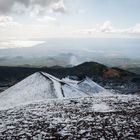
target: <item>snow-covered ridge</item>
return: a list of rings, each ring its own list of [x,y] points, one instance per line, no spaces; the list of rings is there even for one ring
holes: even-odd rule
[[[96,93],[101,93],[106,92],[106,90],[91,80],[92,79],[87,78],[82,81],[77,81],[73,82],[67,81],[64,79],[61,80],[49,74],[42,72],[37,72],[26,78],[20,82],[1,93],[0,94],[0,109],[3,108],[7,108],[19,105],[20,104],[32,102],[40,100],[53,99],[73,98],[78,97],[92,96]]]

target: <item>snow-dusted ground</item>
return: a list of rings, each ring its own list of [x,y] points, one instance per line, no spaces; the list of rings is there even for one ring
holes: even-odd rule
[[[32,103],[20,106],[6,110],[0,110],[0,140],[7,139],[11,140],[19,139],[17,140],[31,139],[35,140],[44,139],[72,139],[70,140],[77,139],[81,139],[85,140],[89,139],[94,140],[94,139],[98,140],[140,140],[140,97],[135,95],[96,95],[92,97],[86,97],[66,99],[60,99],[46,100]]]
[[[5,109],[11,107],[17,106],[23,104],[40,100],[49,99],[61,99],[66,98],[81,97],[92,96],[96,93],[103,93],[107,92],[106,90],[88,78],[82,81],[74,81],[76,82],[67,79],[67,82],[66,79],[61,80],[49,74],[42,72],[38,72],[28,77],[23,80],[0,94],[0,109]]]
[[[67,78],[61,80],[50,75],[42,72],[38,72],[28,77],[14,86],[5,91],[0,94],[0,140],[30,140],[59,139],[76,139],[107,140],[140,140],[140,97],[135,95],[121,95],[113,94],[109,92],[88,78],[87,78],[82,81],[73,81]]]

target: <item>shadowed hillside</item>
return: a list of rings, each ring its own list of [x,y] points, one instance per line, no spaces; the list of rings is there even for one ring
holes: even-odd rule
[[[134,85],[139,83],[140,76],[131,72],[126,71],[118,68],[108,68],[107,66],[94,62],[86,62],[81,64],[70,68],[60,67],[57,66],[48,68],[48,67],[39,68],[35,68],[17,67],[11,67],[1,66],[0,69],[0,86],[3,87],[9,87],[13,85],[22,80],[28,76],[34,73],[39,71],[43,71],[55,76],[59,78],[70,76],[70,78],[78,80],[81,80],[86,77],[86,76],[91,78],[96,82],[103,86],[107,86],[111,84],[109,83],[115,83],[115,85],[129,84],[134,83]]]

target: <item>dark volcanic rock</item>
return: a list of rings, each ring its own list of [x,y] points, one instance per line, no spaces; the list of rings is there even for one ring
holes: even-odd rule
[[[94,62],[86,62],[84,63],[74,67],[69,68],[57,67],[59,66],[55,67],[47,68],[49,67],[39,68],[33,68],[15,67],[11,67],[1,66],[0,69],[0,87],[3,87],[5,84],[7,88],[13,85],[22,80],[28,76],[34,73],[39,71],[43,71],[55,76],[56,77],[61,78],[69,76],[72,78],[79,80],[81,80],[85,78],[87,76],[91,78],[96,82],[99,84],[100,84],[105,87],[106,86],[110,87],[110,89],[113,88],[109,85],[113,84],[114,85],[113,87],[115,87],[116,84],[122,86],[127,85],[128,88],[130,84],[131,85],[134,85],[133,91],[136,90],[138,90],[140,85],[140,76],[136,74],[120,69],[116,68],[109,68],[104,65]]]
[[[31,140],[38,139],[45,139],[51,140],[60,139],[62,140],[67,139],[71,140],[76,139],[86,139],[97,140],[104,139],[111,140],[109,139],[118,140],[140,140],[140,108],[139,104],[140,100],[139,97],[126,95],[121,96],[97,96],[90,98],[84,98],[65,100],[41,101],[43,102],[34,103],[5,110],[0,111],[0,140],[6,139],[4,140],[10,139],[14,140],[31,139]]]

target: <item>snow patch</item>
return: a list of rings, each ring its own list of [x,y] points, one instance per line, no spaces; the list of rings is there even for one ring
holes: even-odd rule
[[[112,111],[109,106],[105,103],[101,102],[103,103],[92,104],[94,105],[92,107],[93,111],[98,112],[108,112]]]

